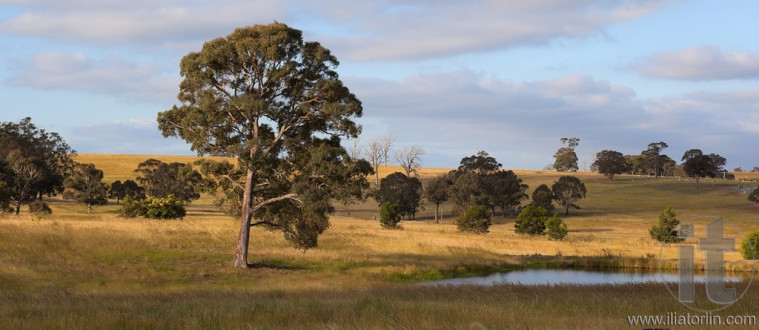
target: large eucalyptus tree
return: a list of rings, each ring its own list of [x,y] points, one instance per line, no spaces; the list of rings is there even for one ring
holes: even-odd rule
[[[329,198],[358,194],[366,184],[366,176],[370,169],[367,163],[351,159],[340,143],[340,137],[357,138],[361,128],[352,120],[362,114],[361,103],[342,82],[335,71],[339,61],[328,50],[316,42],[303,42],[301,31],[276,23],[239,28],[229,35],[206,42],[201,51],[189,53],[181,60],[180,104],[158,114],[159,127],[164,136],[177,136],[191,143],[191,149],[201,154],[237,157],[237,166],[205,164],[206,172],[216,179],[220,187],[226,187],[225,195],[231,204],[239,203],[240,228],[233,266],[248,267],[248,252],[250,229],[254,225],[282,231],[295,247],[304,249],[316,246],[318,236],[329,226],[328,214],[334,211]]]

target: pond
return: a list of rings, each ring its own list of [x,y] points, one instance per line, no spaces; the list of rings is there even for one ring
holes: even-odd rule
[[[531,269],[533,270],[520,270],[502,273],[497,273],[486,276],[478,277],[454,278],[420,283],[424,285],[482,285],[486,286],[506,283],[528,285],[557,285],[561,284],[580,285],[611,284],[648,283],[652,282],[661,283],[678,281],[678,274],[674,273],[639,272],[618,272],[583,270]],[[743,277],[725,275],[724,281],[739,282]],[[705,275],[695,275],[695,282],[706,282]]]

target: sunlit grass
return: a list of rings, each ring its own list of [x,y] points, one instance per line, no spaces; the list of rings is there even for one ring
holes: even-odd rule
[[[418,287],[413,282],[455,276],[468,276],[523,267],[656,267],[661,245],[648,237],[648,228],[656,223],[659,211],[672,205],[682,221],[690,219],[702,229],[708,218],[694,218],[703,215],[721,216],[746,232],[759,230],[759,208],[735,189],[746,182],[705,180],[697,191],[692,180],[621,176],[612,181],[594,173],[574,173],[588,185],[588,197],[577,203],[583,207],[564,218],[571,230],[563,242],[514,234],[513,219],[496,217],[488,235],[457,232],[448,204],[443,207],[445,217],[441,224],[433,223],[433,206],[428,203],[415,221],[401,221],[402,230],[383,230],[375,219],[377,205],[374,201],[339,207],[328,230],[319,238],[319,247],[305,252],[293,249],[280,233],[254,228],[251,234],[251,261],[270,266],[245,270],[230,268],[239,222],[218,212],[206,197],[189,205],[188,218],[166,221],[118,218],[116,204],[99,207],[89,216],[85,206],[51,198],[54,214],[39,219],[24,212],[0,217],[0,328],[292,328],[370,328],[486,327],[491,328],[617,328],[626,326],[625,315],[683,310],[662,285],[532,287],[505,285],[492,288],[470,287]],[[103,169],[107,180],[131,178],[138,163],[153,156],[79,155]],[[533,189],[542,183],[551,184],[562,174],[540,171],[515,171]],[[759,298],[753,289],[729,313],[753,312]],[[751,266],[736,253],[725,254],[731,269],[747,269]],[[665,247],[664,256],[673,268],[676,250]],[[422,170],[422,178],[445,173],[447,169]],[[157,157],[161,160],[191,162],[192,158]],[[398,168],[381,168],[382,176]]]

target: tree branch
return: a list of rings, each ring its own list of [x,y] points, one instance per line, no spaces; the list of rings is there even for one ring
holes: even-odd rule
[[[302,204],[303,203],[301,200],[297,199],[295,194],[290,193],[285,195],[265,200],[259,203],[251,209],[251,213],[252,213],[265,206],[269,204],[284,200],[288,200],[287,199],[295,201]]]

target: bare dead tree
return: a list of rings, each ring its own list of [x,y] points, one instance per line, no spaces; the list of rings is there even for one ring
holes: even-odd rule
[[[378,138],[378,141],[380,144],[383,160],[384,166],[388,165],[390,151],[395,140],[395,137],[394,137],[391,132],[390,134],[385,135]]]
[[[378,167],[382,164],[384,160],[383,155],[383,149],[382,138],[376,137],[371,140],[363,147],[363,151],[366,157],[366,159],[373,167],[375,174],[375,184],[379,186],[379,182]]]
[[[423,149],[415,146],[410,147],[404,147],[396,151],[395,158],[399,165],[405,170],[406,176],[410,177],[412,173],[419,177],[417,169],[421,168],[421,162],[420,158],[424,153]]]
[[[348,151],[351,158],[353,159],[357,159],[361,157],[362,150],[362,146],[360,144],[360,139],[358,138],[354,138],[350,140],[352,141],[352,143]]]

